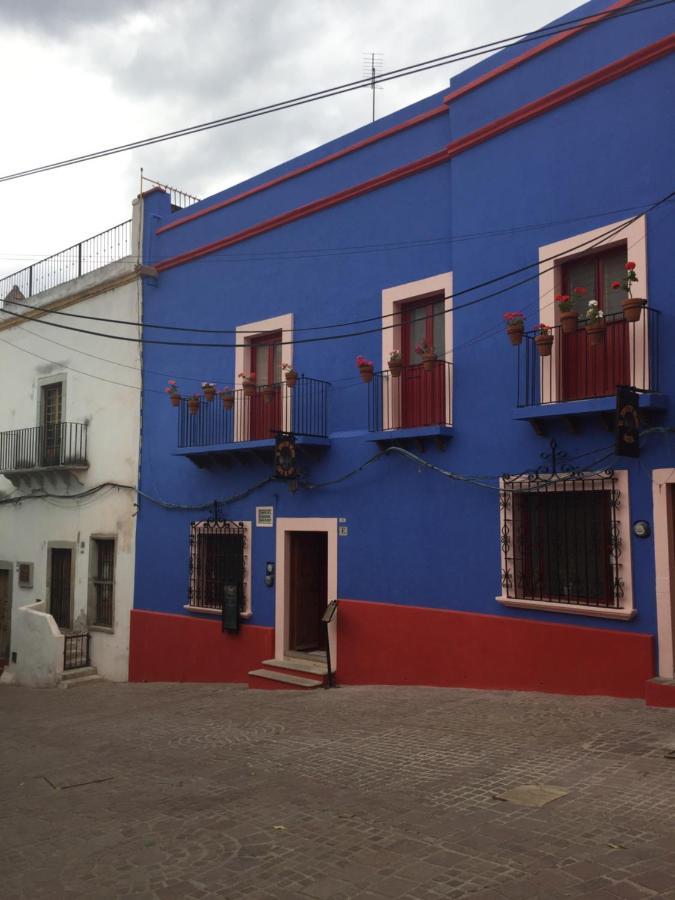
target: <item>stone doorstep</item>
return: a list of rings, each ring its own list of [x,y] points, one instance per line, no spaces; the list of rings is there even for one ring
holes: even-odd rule
[[[304,690],[316,689],[322,687],[322,681],[310,678],[303,677],[284,672],[275,672],[268,669],[257,669],[248,672],[249,679],[262,679],[282,684],[288,687]]]
[[[103,681],[103,679],[98,675],[96,667],[90,666],[65,671],[61,674],[59,686],[64,689]]]
[[[322,677],[327,675],[328,670],[326,663],[321,661],[296,657],[286,657],[279,659],[271,659],[263,660],[261,665],[273,668],[301,672]]]

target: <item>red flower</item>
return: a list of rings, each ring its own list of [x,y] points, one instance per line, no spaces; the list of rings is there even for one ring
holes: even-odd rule
[[[624,267],[626,271],[630,271],[634,270],[636,267],[636,263],[632,261],[627,261]]]
[[[621,283],[618,281],[614,281],[611,283],[611,287],[614,289],[618,289],[621,287]]]
[[[580,287],[575,287],[573,290],[574,293],[580,296],[586,295],[588,292],[586,288],[579,286]]]

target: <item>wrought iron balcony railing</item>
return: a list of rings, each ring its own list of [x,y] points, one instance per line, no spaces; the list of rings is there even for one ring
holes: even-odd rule
[[[389,370],[374,373],[373,379],[369,385],[369,431],[373,432],[441,425],[448,426],[452,425],[452,363],[437,359],[427,371],[422,364],[402,367],[396,376]]]
[[[16,430],[0,433],[0,472],[5,473],[58,468],[63,469],[87,467],[87,424],[62,422],[56,424]]]
[[[278,432],[291,432],[298,436],[327,438],[327,398],[329,383],[302,376],[292,388],[285,382],[262,386],[253,386],[250,392],[243,388],[234,389],[229,396],[217,395],[211,402],[202,397],[197,402],[183,398],[180,403],[178,444],[180,448],[202,447],[273,439]]]
[[[597,398],[614,395],[618,385],[629,385],[642,391],[658,391],[659,375],[659,324],[660,314],[657,310],[645,307],[638,322],[627,322],[621,313],[605,316],[606,327],[596,344],[586,330],[586,321],[580,319],[575,330],[567,335],[558,324],[551,329],[553,339],[550,356],[540,356],[536,343],[537,332],[527,332],[517,350],[516,372],[517,386],[517,407],[523,407],[576,400]]]

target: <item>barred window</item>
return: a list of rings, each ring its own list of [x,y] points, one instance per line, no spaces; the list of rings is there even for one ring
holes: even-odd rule
[[[115,562],[115,538],[91,538],[90,567],[92,593],[90,597],[90,613],[89,620],[92,625],[107,628],[114,628],[114,584]]]
[[[189,605],[201,609],[218,611],[222,609],[225,587],[233,585],[238,587],[242,614],[249,612],[248,571],[248,559],[247,548],[248,528],[246,524],[226,521],[203,521],[191,523],[190,551]]]
[[[515,479],[504,479],[502,487],[502,581],[507,598],[618,609],[622,607],[623,585],[620,575],[621,542],[618,515],[620,496],[613,473],[608,472],[599,474]]]

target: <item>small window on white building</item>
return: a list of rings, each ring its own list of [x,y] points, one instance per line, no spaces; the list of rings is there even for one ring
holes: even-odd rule
[[[114,625],[115,538],[100,537],[91,539],[90,558],[90,573],[89,620],[91,625],[99,627],[112,629]]]

